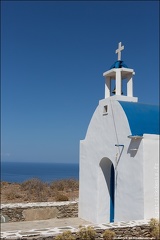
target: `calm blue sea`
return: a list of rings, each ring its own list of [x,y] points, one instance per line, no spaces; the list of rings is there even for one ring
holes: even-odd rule
[[[75,179],[79,179],[79,164],[75,164],[45,163],[22,162],[1,162],[1,181],[14,182],[20,183],[29,179],[34,178],[38,178],[43,181],[46,182],[50,182],[55,180],[73,178]]]

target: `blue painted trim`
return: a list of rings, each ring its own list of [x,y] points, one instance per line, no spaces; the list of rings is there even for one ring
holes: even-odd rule
[[[123,68],[128,68],[126,64],[121,60],[119,60],[115,62],[110,68],[111,69],[116,68],[120,68],[125,67]]]
[[[123,109],[128,119],[128,120],[132,134],[132,135],[136,136],[143,136],[143,134],[155,134],[159,135],[160,134],[159,121],[159,106],[130,102],[119,101],[119,102]]]
[[[113,163],[111,166],[110,184],[110,222],[114,222],[114,196],[115,188],[114,190],[115,186],[115,178]]]

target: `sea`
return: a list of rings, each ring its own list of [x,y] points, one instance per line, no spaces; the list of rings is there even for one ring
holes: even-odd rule
[[[56,180],[67,179],[74,179],[78,180],[79,178],[79,164],[77,163],[57,163],[27,162],[1,162],[1,181],[4,181],[12,183],[21,183],[30,179],[37,178],[42,181],[45,182],[49,183]]]

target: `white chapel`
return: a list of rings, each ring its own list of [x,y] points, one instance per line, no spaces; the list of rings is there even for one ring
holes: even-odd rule
[[[79,213],[79,217],[94,223],[99,223],[123,221],[148,219],[159,217],[159,107],[154,105],[138,103],[138,97],[134,97],[133,92],[134,77],[135,73],[133,69],[129,68],[121,59],[121,52],[124,48],[120,42],[116,51],[118,55],[118,60],[113,64],[109,70],[103,73],[105,80],[105,98],[99,101],[98,105],[93,115],[89,124],[85,139],[80,141],[80,172]],[[126,94],[123,93],[123,88],[125,82],[126,84]],[[115,84],[115,90],[112,89],[113,81]]]

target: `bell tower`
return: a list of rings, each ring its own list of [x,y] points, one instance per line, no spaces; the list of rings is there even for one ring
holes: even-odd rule
[[[127,67],[127,66],[121,59],[121,51],[124,50],[124,46],[121,45],[121,41],[118,45],[118,48],[115,53],[119,54],[118,55],[118,60],[111,66],[110,70],[107,71],[103,73],[103,75],[105,78],[105,98],[111,97],[117,100],[127,101],[131,101],[135,102],[139,101],[137,97],[133,97],[133,77],[135,74],[134,70]],[[127,80],[126,93],[127,91],[126,97],[124,94],[123,96],[122,82],[123,80]],[[115,88],[113,92],[112,92],[111,91],[111,81],[115,81]],[[112,93],[116,94],[114,95],[112,95]]]

